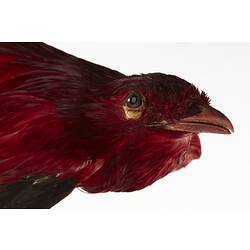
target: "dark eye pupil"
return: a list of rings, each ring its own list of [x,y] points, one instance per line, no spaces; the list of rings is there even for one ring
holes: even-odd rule
[[[137,108],[141,106],[142,104],[142,99],[140,95],[138,94],[133,93],[133,94],[130,95],[127,100],[127,106],[131,108]]]
[[[132,96],[130,99],[130,103],[132,104],[136,104],[137,102],[137,98],[138,100],[137,96]]]

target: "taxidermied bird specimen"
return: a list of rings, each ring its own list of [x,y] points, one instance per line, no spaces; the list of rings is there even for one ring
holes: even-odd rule
[[[227,117],[217,110],[210,106],[210,101],[207,95],[192,84],[176,76],[159,73],[154,73],[128,76],[105,67],[78,58],[43,43],[0,43],[0,208],[50,208],[78,187],[90,193],[109,192],[128,192],[143,189],[172,172],[184,167],[201,156],[201,147],[198,134],[203,132],[225,134],[233,133],[233,126]]]

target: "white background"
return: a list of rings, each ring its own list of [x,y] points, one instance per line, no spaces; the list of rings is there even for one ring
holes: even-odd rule
[[[206,92],[212,100],[212,105],[228,116],[235,127],[235,134],[229,135],[201,134],[202,152],[202,158],[189,164],[186,168],[171,174],[146,189],[132,193],[121,193],[87,194],[76,190],[54,208],[59,209],[99,210],[140,209],[160,209],[164,210],[172,208],[185,209],[195,208],[204,209],[239,209],[250,208],[249,192],[250,188],[250,162],[249,157],[250,121],[249,111],[250,105],[249,89],[250,79],[249,69],[250,61],[250,44],[230,43],[49,43],[52,45],[67,52],[90,61],[115,69],[127,75],[142,73],[159,72],[176,75],[187,80]]]
[[[128,0],[124,1],[110,0],[75,0],[69,1],[65,0],[55,1],[9,0],[1,3],[1,13],[0,18],[1,30],[0,37],[1,41],[46,41],[79,56],[118,70],[127,74],[132,73],[160,71],[167,73],[174,73],[193,82],[208,93],[211,97],[214,105],[231,118],[237,132],[232,136],[207,135],[201,137],[203,149],[202,159],[189,165],[187,169],[175,173],[145,190],[130,195],[106,194],[101,197],[94,195],[87,195],[77,192],[50,211],[30,210],[0,211],[0,222],[1,248],[6,250],[25,249],[39,250],[50,249],[127,249],[193,249],[250,249],[250,221],[247,148],[249,135],[249,124],[248,120],[249,98],[248,84],[249,50],[243,48],[230,50],[230,55],[225,57],[223,52],[226,48],[209,51],[196,48],[200,53],[191,54],[190,49],[183,50],[182,62],[174,59],[175,65],[165,58],[163,52],[153,48],[154,52],[150,61],[146,60],[147,53],[140,53],[142,48],[125,55],[115,46],[51,43],[51,41],[58,42],[94,41],[105,42],[186,41],[219,42],[230,41],[235,42],[250,41],[249,25],[250,21],[248,0],[212,0],[208,1],[192,0],[177,0],[173,1],[163,0]],[[104,51],[102,47],[116,50],[117,54]],[[202,54],[205,53],[210,60],[206,61]],[[150,196],[151,192],[157,193],[156,197]],[[187,184],[181,186],[180,179]],[[171,57],[181,56],[181,52]],[[163,198],[160,204],[158,196]],[[246,210],[233,209],[238,207]],[[165,64],[159,64],[163,59]]]

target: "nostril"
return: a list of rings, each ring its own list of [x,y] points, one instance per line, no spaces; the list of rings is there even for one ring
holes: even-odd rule
[[[200,106],[196,104],[193,104],[189,106],[185,114],[185,117],[193,116],[200,113],[201,111],[201,110]]]

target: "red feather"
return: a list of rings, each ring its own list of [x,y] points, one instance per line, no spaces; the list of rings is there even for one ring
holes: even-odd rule
[[[126,76],[116,71],[86,61],[75,57],[42,43],[1,43],[0,49],[0,184],[10,184],[31,176],[52,176],[60,180],[74,178],[76,186],[81,187],[89,192],[130,191],[141,189],[172,172],[186,166],[191,161],[200,157],[201,153],[200,143],[197,132],[210,131],[222,133],[227,133],[232,127],[231,123],[220,113],[210,107],[210,100],[205,93],[200,91],[193,85],[178,77],[159,73],[143,75]],[[140,119],[126,119],[124,108],[128,95],[132,92],[137,92],[144,97],[144,107]],[[209,126],[205,122],[204,107],[213,124]],[[197,118],[201,112],[202,122]],[[197,119],[190,122],[189,117]]]
[[[63,177],[75,174],[76,169],[80,168],[88,157],[86,147],[76,147],[80,143],[74,130],[79,127],[73,127],[72,123],[79,110],[73,110],[75,105],[81,101],[80,96],[84,96],[84,91],[88,91],[87,86],[94,77],[99,85],[104,81],[110,81],[123,75],[119,73],[74,57],[47,45],[39,43],[2,43],[0,46],[0,101],[1,105],[0,110],[0,155],[1,159],[0,176],[0,183],[7,183],[16,181],[22,177],[32,174],[48,174],[59,175]],[[81,119],[79,116],[75,119]],[[80,70],[84,67],[84,71]]]

